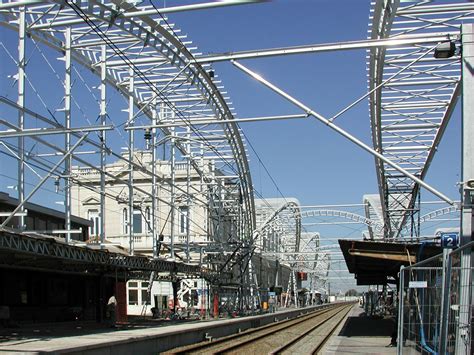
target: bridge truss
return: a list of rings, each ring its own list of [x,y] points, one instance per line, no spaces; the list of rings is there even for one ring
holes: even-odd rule
[[[368,70],[370,94],[370,109],[373,145],[374,149],[420,179],[424,179],[446,128],[460,93],[460,79],[461,75],[460,56],[458,45],[461,24],[474,19],[474,6],[472,2],[440,1],[415,1],[403,2],[396,0],[380,0],[374,2],[371,10],[369,38],[376,39],[419,38],[446,35],[452,40],[445,43],[451,53],[445,58],[434,58],[435,48],[440,44],[395,45],[388,47],[372,48],[368,50]],[[419,184],[379,159],[375,158],[381,204],[385,227],[384,236],[388,238],[401,238],[403,228],[410,224],[412,237],[418,235],[416,215],[419,211]]]

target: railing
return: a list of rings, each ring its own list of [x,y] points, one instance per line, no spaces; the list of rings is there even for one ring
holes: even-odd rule
[[[472,254],[474,242],[450,252],[446,249],[444,253],[408,267],[402,267],[400,274],[400,288],[398,315],[398,333],[397,354],[457,354],[456,349],[463,348],[465,354],[470,354],[472,347],[472,325],[474,305],[472,301],[473,293],[473,275],[474,269],[471,265],[467,267],[461,267],[461,255],[467,252]],[[469,292],[469,304],[462,305],[460,297],[461,292]],[[461,324],[463,319],[467,319],[466,324]]]

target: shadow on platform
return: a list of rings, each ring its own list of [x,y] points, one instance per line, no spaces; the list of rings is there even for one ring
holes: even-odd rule
[[[390,337],[394,330],[395,324],[394,320],[389,318],[385,319],[373,317],[368,317],[363,313],[359,316],[351,316],[347,318],[345,323],[343,327],[338,335],[348,337]]]
[[[18,324],[7,327],[0,326],[0,345],[10,342],[15,342],[15,344],[21,344],[43,340],[48,340],[56,338],[61,338],[73,336],[97,334],[114,333],[121,330],[144,329],[155,327],[162,327],[172,325],[194,322],[199,322],[192,320],[175,320],[173,321],[161,319],[146,319],[131,316],[131,323],[119,324],[112,326],[108,323],[99,323],[91,321],[77,322],[68,322],[25,324]]]

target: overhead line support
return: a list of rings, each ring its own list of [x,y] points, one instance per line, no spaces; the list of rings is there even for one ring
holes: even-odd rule
[[[312,116],[327,126],[352,142],[364,150],[388,164],[401,173],[443,200],[454,206],[455,202],[417,177],[395,163],[361,141],[323,116],[302,103],[290,95],[266,80],[258,74],[252,71],[240,63],[232,60],[231,63],[242,71],[255,79],[276,93],[303,110],[307,114]]]
[[[444,33],[434,33],[434,34],[406,38],[377,39],[361,40],[333,43],[308,45],[293,47],[288,47],[249,51],[236,52],[232,53],[208,55],[196,58],[196,62],[200,64],[235,60],[263,58],[277,56],[303,54],[334,51],[347,50],[364,49],[376,47],[385,47],[403,45],[411,45],[420,44],[437,43],[450,40],[450,36]]]

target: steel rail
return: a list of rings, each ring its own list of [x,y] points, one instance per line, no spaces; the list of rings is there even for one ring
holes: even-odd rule
[[[326,314],[332,311],[337,306],[333,305],[325,305],[318,309],[304,315],[299,316],[295,318],[283,320],[276,323],[271,323],[261,327],[251,328],[242,332],[213,340],[210,342],[199,343],[171,350],[170,352],[174,354],[187,354],[195,352],[198,353],[202,351],[208,351],[215,347],[218,353],[225,351],[232,350],[232,348],[241,346],[241,345],[250,343],[264,336],[270,335],[282,330],[287,329],[292,326],[303,323],[317,316]],[[246,336],[250,336],[250,339],[239,341],[236,345],[219,346],[221,345]]]
[[[298,335],[289,341],[287,343],[272,351],[271,354],[280,354],[305,338],[314,331],[332,320],[333,317],[337,317],[342,313],[342,317],[336,322],[335,326],[331,326],[331,331],[319,342],[317,346],[313,348],[312,354],[316,354],[324,345],[327,342],[341,322],[345,319],[346,315],[349,313],[353,306],[354,305],[343,307],[343,308],[336,313],[330,318],[324,319],[320,322],[310,327],[302,333]]]

